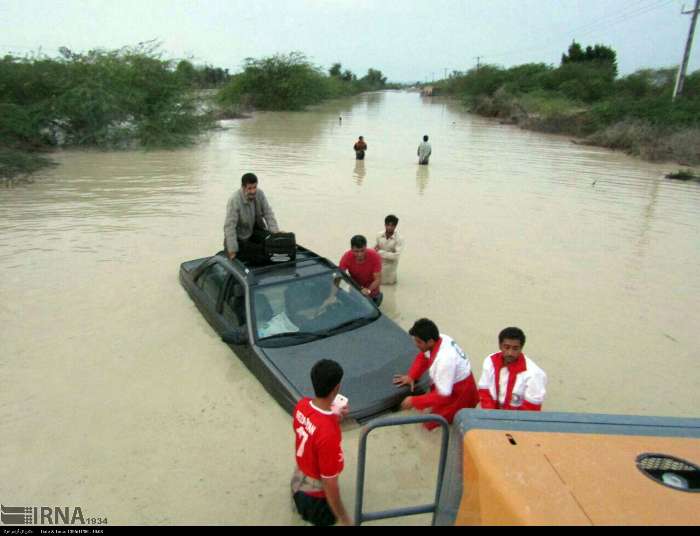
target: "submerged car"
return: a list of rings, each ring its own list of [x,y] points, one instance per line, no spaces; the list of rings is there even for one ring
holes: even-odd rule
[[[349,417],[362,421],[397,407],[409,392],[407,387],[398,388],[392,384],[393,374],[406,374],[417,351],[410,336],[363,295],[353,281],[332,262],[301,246],[296,246],[296,256],[291,260],[254,267],[237,260],[231,261],[222,253],[181,263],[180,281],[209,323],[275,399],[290,413],[302,397],[314,395],[309,374],[312,366],[323,357],[339,362],[345,371],[340,390],[349,400]],[[416,392],[424,391],[428,381],[427,375],[416,386]]]

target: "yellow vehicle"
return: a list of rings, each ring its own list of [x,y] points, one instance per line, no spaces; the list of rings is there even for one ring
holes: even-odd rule
[[[356,522],[432,512],[435,525],[700,525],[700,419],[540,412],[500,411],[475,409],[458,412],[451,429],[440,416],[424,416],[375,420],[366,425],[361,438],[357,485]],[[362,513],[366,436],[374,428],[426,421],[440,421],[444,433],[435,504],[384,512]]]

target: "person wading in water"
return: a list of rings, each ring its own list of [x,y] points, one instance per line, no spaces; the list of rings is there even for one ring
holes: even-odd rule
[[[363,138],[363,136],[359,136],[358,140],[353,147],[355,151],[357,160],[364,160],[366,149],[367,151],[367,145]]]

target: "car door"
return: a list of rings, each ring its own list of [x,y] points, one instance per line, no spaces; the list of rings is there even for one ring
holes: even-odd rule
[[[223,290],[220,308],[220,312],[228,326],[232,328],[241,328],[247,325],[247,311],[245,285],[237,277],[232,275]]]
[[[224,316],[222,312],[223,297],[231,284],[233,276],[219,263],[214,258],[196,275],[194,283],[197,289],[198,299],[195,300],[200,309],[214,329],[220,334],[236,325],[231,323],[229,319]]]
[[[269,392],[273,393],[279,390],[279,382],[275,377],[270,363],[264,353],[259,351],[254,345],[252,324],[251,324],[253,312],[250,306],[250,288],[234,274],[223,291],[221,303],[221,314],[229,329],[244,331],[247,335],[247,342],[239,344],[228,343],[229,345],[245,365]]]

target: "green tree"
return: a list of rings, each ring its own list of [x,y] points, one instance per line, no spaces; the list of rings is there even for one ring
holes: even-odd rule
[[[372,88],[381,88],[385,86],[387,79],[383,75],[381,71],[370,68],[365,76],[360,80]]]
[[[330,69],[329,70],[329,75],[333,77],[340,77],[341,75],[341,71],[342,67],[341,63],[334,63]]]
[[[586,60],[586,56],[580,44],[574,40],[570,46],[568,50],[568,54],[563,54],[561,62],[562,64],[571,63],[582,62]]]
[[[198,74],[193,64],[189,61],[185,60],[181,60],[177,65],[176,70],[177,75],[187,84],[192,85],[196,83],[198,78]]]
[[[569,64],[593,63],[603,70],[608,71],[611,77],[611,82],[617,75],[617,57],[616,53],[612,48],[602,45],[597,44],[593,47],[587,45],[585,53],[580,44],[575,41],[573,41],[568,50],[568,54],[563,54],[561,62],[562,66]]]
[[[286,54],[279,54],[262,59],[246,58],[243,73],[236,76],[224,87],[219,95],[220,102],[225,105],[239,104],[244,99],[257,108],[269,110],[299,110],[308,105],[318,102],[331,95],[330,87],[321,71],[310,63],[304,54],[297,52]]]

